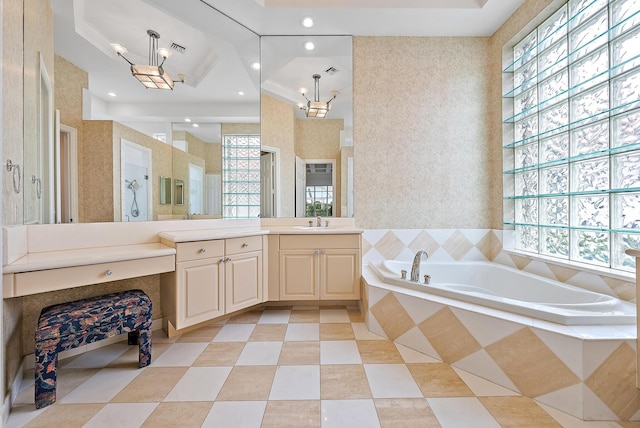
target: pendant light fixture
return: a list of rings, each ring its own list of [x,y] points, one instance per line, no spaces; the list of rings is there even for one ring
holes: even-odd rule
[[[111,44],[118,55],[124,59],[130,66],[132,74],[135,77],[148,89],[164,89],[173,90],[174,84],[176,82],[184,83],[184,79],[174,81],[169,75],[163,67],[165,61],[172,53],[166,48],[158,48],[158,41],[160,34],[153,30],[146,30],[149,37],[149,65],[137,65],[128,60],[124,55],[128,50],[119,44]]]
[[[307,117],[311,117],[324,118],[330,109],[331,107],[331,101],[336,98],[339,93],[338,91],[331,91],[332,98],[325,102],[321,102],[319,96],[319,81],[321,77],[319,74],[315,74],[311,77],[314,79],[315,93],[314,100],[312,101],[307,98],[306,93],[309,91],[305,88],[300,88],[301,95],[307,100],[307,104],[299,103],[298,105],[300,109],[304,110]]]

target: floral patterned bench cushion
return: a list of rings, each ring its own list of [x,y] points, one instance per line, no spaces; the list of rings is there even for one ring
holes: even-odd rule
[[[115,293],[49,306],[42,310],[35,336],[36,343],[54,339],[61,339],[67,336],[83,335],[88,329],[97,329],[115,324],[120,324],[124,320],[138,318],[151,311],[151,302],[147,295],[140,290],[133,290],[122,293]]]

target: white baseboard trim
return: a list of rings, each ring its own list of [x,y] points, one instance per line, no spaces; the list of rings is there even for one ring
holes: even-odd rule
[[[24,380],[24,372],[29,369],[33,368],[35,364],[35,354],[32,353],[24,356],[19,369],[15,376],[10,389],[6,395],[3,404],[3,412],[2,416],[3,422],[2,426],[6,426],[7,419],[11,408],[15,402],[17,396],[22,389],[22,385]],[[97,349],[108,346],[112,344],[127,340],[127,332],[119,335],[108,338],[59,353],[58,356],[59,361],[81,354],[88,351]],[[152,320],[152,331],[162,330],[163,319]]]

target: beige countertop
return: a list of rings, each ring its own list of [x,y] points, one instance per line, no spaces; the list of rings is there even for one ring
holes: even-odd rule
[[[261,235],[272,234],[294,234],[307,235],[330,234],[359,234],[363,233],[363,229],[347,226],[314,227],[302,226],[271,226],[273,227],[252,228],[208,229],[181,231],[171,231],[159,233],[160,238],[167,241],[176,243],[218,239],[222,239]]]
[[[175,248],[161,243],[147,243],[145,244],[136,244],[109,246],[28,253],[13,262],[3,266],[3,274],[8,274],[61,268],[150,258],[176,254]],[[350,226],[312,227],[304,226],[273,226],[275,227],[221,228],[170,231],[164,231],[157,234],[164,242],[171,242],[175,243],[244,237],[271,234],[321,235],[328,234],[361,234],[364,230]]]
[[[44,252],[30,253],[9,264],[3,266],[3,274],[34,271],[96,264],[150,258],[176,254],[176,249],[160,243],[148,243],[146,244],[139,244],[116,246],[76,249]]]

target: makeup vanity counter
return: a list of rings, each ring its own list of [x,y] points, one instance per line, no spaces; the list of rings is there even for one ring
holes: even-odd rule
[[[138,244],[29,253],[3,267],[3,298],[9,298],[119,280],[171,271],[175,264],[175,249],[159,243]]]

